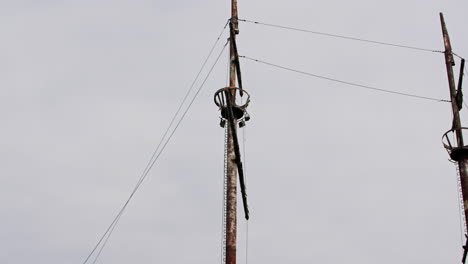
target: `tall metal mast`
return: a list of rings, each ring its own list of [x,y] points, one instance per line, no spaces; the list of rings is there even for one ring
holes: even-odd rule
[[[221,126],[227,128],[226,161],[226,205],[225,224],[226,246],[225,251],[227,264],[235,264],[237,250],[236,246],[237,242],[237,173],[239,177],[239,184],[241,192],[245,218],[249,220],[249,209],[248,211],[246,188],[244,178],[243,165],[241,159],[239,144],[237,134],[237,127],[243,127],[250,118],[246,110],[250,101],[250,96],[243,88],[240,68],[239,55],[237,50],[236,37],[239,33],[238,27],[237,0],[232,0],[230,24],[230,63],[230,79],[229,86],[218,90],[215,94],[214,99],[215,103],[221,112]],[[235,98],[237,94],[241,96],[247,95],[245,103],[238,105]]]
[[[226,264],[236,264],[237,244],[237,177],[236,173],[237,169],[237,165],[235,162],[235,157],[233,135],[237,133],[236,127],[228,125],[227,155],[227,179],[226,224]],[[232,5],[231,10],[231,17],[230,26],[231,30],[230,39],[230,78],[229,87],[236,87],[236,79],[235,50],[233,46],[235,42],[236,35],[239,33],[238,26],[237,0],[231,0]],[[231,101],[235,101],[236,92],[234,90],[231,94]]]
[[[464,58],[461,62],[460,73],[458,85],[458,90],[456,87],[453,68],[455,63],[450,40],[443,14],[440,12],[440,17],[445,49],[445,58],[449,87],[453,116],[452,128],[448,132],[444,134],[443,141],[445,147],[448,151],[452,160],[457,163],[458,169],[459,170],[461,195],[463,202],[464,214],[465,222],[468,217],[468,172],[467,168],[468,154],[468,146],[464,145],[463,132],[468,130],[461,126],[460,115],[459,113],[463,105],[462,85],[464,65]],[[465,245],[462,263],[465,263],[468,246]],[[451,142],[450,134],[455,134],[456,142]]]

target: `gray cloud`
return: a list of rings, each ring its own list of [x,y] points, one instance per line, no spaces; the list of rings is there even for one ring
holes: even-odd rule
[[[229,16],[229,2],[209,1],[167,3],[160,1],[0,1],[0,85],[0,139],[1,263],[81,263],[129,194],[205,56]],[[288,263],[426,263],[457,262],[462,256],[455,170],[440,142],[441,135],[451,126],[450,105],[369,91],[304,76],[242,60],[245,88],[252,94],[251,119],[246,129],[247,176],[252,217],[249,227],[249,262]],[[219,263],[220,257],[223,150],[224,131],[218,127],[218,114],[211,95],[226,82],[226,53],[159,161],[124,215],[99,263]],[[442,55],[333,39],[241,23],[238,43],[241,54],[310,72],[387,89],[441,98],[448,98],[444,61]],[[374,2],[365,0],[352,2],[332,1],[318,5],[314,2],[298,0],[293,2],[239,1],[240,17],[334,33],[434,49],[442,49],[438,11],[445,13],[454,48],[460,54],[466,54],[466,4],[459,1],[408,1]],[[239,220],[239,263],[245,263],[245,222]]]

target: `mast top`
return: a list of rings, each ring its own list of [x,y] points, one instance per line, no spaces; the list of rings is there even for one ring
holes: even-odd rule
[[[232,0],[231,15],[231,19],[230,19],[233,26],[234,31],[236,35],[239,34],[238,19],[238,13],[237,4],[237,0]]]

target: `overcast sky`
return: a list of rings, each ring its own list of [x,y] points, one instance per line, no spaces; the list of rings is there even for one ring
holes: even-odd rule
[[[129,195],[208,52],[230,15],[229,0],[171,1],[144,0],[124,1],[97,0],[67,1],[0,0],[0,264],[32,263],[45,264],[82,263]],[[242,59],[244,87],[252,96],[249,111],[252,118],[245,129],[246,161],[251,219],[249,226],[248,263],[345,263],[360,264],[421,263],[434,264],[459,262],[462,255],[456,172],[441,144],[441,135],[451,128],[450,104],[376,92],[313,78]],[[219,126],[218,111],[212,100],[213,92],[226,85],[227,56],[225,52],[183,122],[123,216],[98,263],[220,263],[224,132]],[[238,44],[240,54],[308,72],[385,89],[444,99],[449,97],[443,54],[369,44],[241,23]],[[468,57],[468,2],[459,0],[329,1],[239,1],[239,18],[437,50],[443,49],[438,12],[444,12],[454,51]],[[246,223],[240,218],[238,263],[246,263]],[[225,33],[215,51],[217,55],[227,37]],[[468,125],[468,119],[462,115],[462,122]]]

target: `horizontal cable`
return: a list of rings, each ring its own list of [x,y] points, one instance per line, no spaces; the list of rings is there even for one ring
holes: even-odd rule
[[[303,29],[280,25],[267,23],[243,19],[239,19],[238,21],[250,23],[267,26],[296,31],[331,37],[344,39],[369,43],[389,46],[409,49],[422,51],[440,53],[444,53],[443,51],[411,46],[405,45],[392,43],[377,41],[366,39],[334,34],[328,33]]]
[[[394,94],[404,96],[422,99],[439,102],[451,102],[448,100],[435,98],[406,93],[388,90],[359,84],[332,78],[314,74],[286,67],[271,63],[257,59],[252,58],[245,56],[239,56],[242,58],[274,67],[302,74],[310,76],[317,78],[323,79],[348,85],[362,88],[376,91]]]

